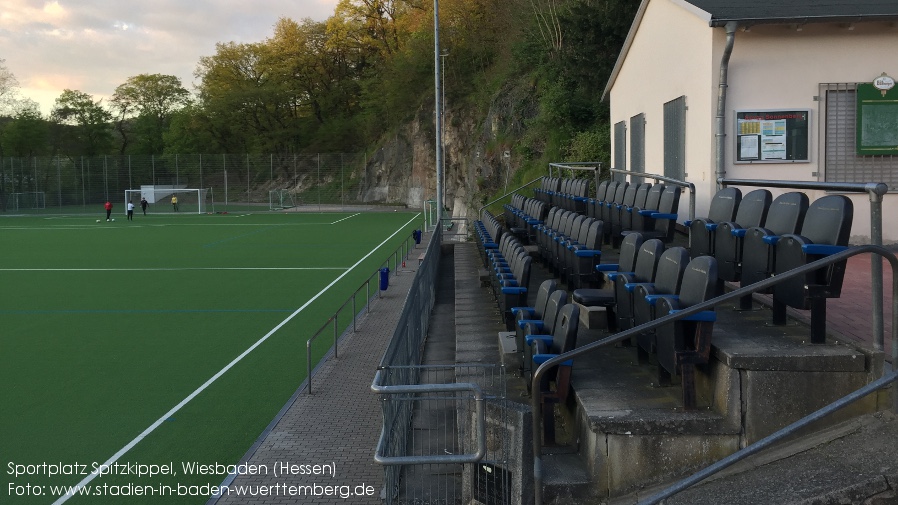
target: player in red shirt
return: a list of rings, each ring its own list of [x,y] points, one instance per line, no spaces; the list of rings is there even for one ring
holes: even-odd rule
[[[104,206],[104,207],[106,211],[106,216],[107,216],[106,220],[109,221],[113,207],[112,203],[109,201],[107,201]]]

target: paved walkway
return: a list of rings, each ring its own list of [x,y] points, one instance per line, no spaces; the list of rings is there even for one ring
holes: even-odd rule
[[[863,343],[866,347],[873,348],[873,322],[871,282],[871,255],[863,254],[849,258],[841,298],[828,300],[827,316],[828,324],[832,331],[852,340]],[[886,360],[891,360],[892,302],[892,270],[888,261],[883,260],[883,311]],[[896,247],[889,247],[894,252]]]
[[[405,268],[390,277],[390,286],[371,304],[370,313],[358,320],[357,333],[348,333],[339,343],[337,359],[331,356],[319,366],[312,379],[312,395],[308,394],[304,384],[282,416],[266,435],[248,461],[248,465],[256,465],[267,474],[237,476],[230,485],[231,494],[218,499],[217,504],[262,504],[266,505],[311,504],[379,504],[383,482],[383,467],[375,463],[373,457],[382,422],[381,408],[376,396],[370,389],[376,370],[395,329],[418,265],[417,256],[429,244],[430,234],[425,234],[420,245],[410,255]],[[238,493],[239,486],[250,486],[244,492]],[[308,474],[317,471],[326,472],[318,475]]]

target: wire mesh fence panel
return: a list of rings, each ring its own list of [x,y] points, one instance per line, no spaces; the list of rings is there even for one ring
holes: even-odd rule
[[[477,502],[496,505],[510,503],[510,475],[507,471],[509,447],[505,409],[500,407],[506,396],[504,368],[499,365],[428,365],[386,368],[383,384],[412,384],[422,386],[448,384],[476,384],[485,394],[484,399],[490,412],[483,427],[477,413],[477,399],[469,391],[386,394],[382,396],[388,456],[434,459],[471,455],[477,453],[479,430],[486,430],[486,453],[480,461],[472,463],[432,462],[385,466],[385,503],[407,505],[444,505]]]
[[[212,155],[191,154],[107,156],[0,158],[0,210],[8,212],[35,213],[88,213],[100,211],[107,200],[117,204],[124,202],[125,191],[157,186],[208,189],[215,211],[247,209],[266,209],[270,208],[272,191],[288,195],[293,207],[303,210],[337,210],[367,208],[391,202],[366,200],[360,188],[361,176],[364,172],[366,157],[364,153],[321,153],[314,154]]]

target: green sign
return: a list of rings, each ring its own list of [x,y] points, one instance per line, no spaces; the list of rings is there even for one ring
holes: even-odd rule
[[[898,87],[887,90],[876,89],[873,84],[859,84],[857,88],[857,155],[898,155]]]

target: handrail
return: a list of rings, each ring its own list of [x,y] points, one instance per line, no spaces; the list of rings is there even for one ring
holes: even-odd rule
[[[311,362],[312,344],[325,329],[329,326],[333,325],[333,345],[334,357],[338,357],[338,316],[350,301],[352,302],[353,312],[352,318],[353,332],[356,332],[356,321],[358,314],[355,309],[356,296],[364,286],[366,293],[366,299],[365,308],[370,312],[371,297],[370,292],[370,283],[378,274],[380,267],[376,272],[367,278],[340,307],[306,342],[307,388],[307,394],[312,394],[312,385],[313,371]],[[404,249],[404,256],[407,261],[412,248],[409,247],[409,242],[414,239],[410,236],[390,255],[384,263],[389,267],[390,263],[390,259],[394,259],[394,275],[398,274],[399,252]]]
[[[722,303],[740,298],[749,294],[766,289],[791,278],[796,277],[859,254],[866,253],[876,254],[887,259],[892,266],[892,361],[893,367],[898,367],[898,257],[881,246],[873,245],[850,247],[843,251],[744,287],[662,317],[553,357],[542,364],[532,373],[532,389],[533,393],[531,399],[534,470],[534,491],[535,505],[542,505],[542,430],[542,407],[540,385],[543,376],[550,369],[568,360],[605,346],[617,343],[635,336],[641,333],[710,309]],[[898,393],[893,398],[893,410],[898,414]]]
[[[562,169],[570,170],[573,177],[573,170],[590,170],[594,171],[595,186],[598,187],[602,168],[602,162],[570,162],[566,163],[562,162],[554,162],[549,164],[549,176],[552,177],[552,168],[558,169],[560,175]]]
[[[520,190],[525,188],[537,182],[542,180],[545,176],[541,176],[541,177],[534,179],[527,183],[511,191],[507,192],[503,195],[489,202],[488,202],[478,209],[478,216],[482,221],[483,215],[483,210],[495,203],[507,197],[516,193]]]
[[[656,182],[659,181],[670,183],[678,186],[687,188],[690,194],[689,207],[689,220],[695,220],[695,208],[696,192],[695,185],[692,183],[656,174],[641,172],[635,172],[626,170],[611,168],[609,172],[654,179]]]
[[[480,461],[486,454],[486,426],[484,402],[484,394],[481,388],[475,383],[404,385],[385,386],[379,385],[381,374],[384,368],[380,367],[371,386],[371,391],[380,394],[444,393],[470,391],[474,394],[476,419],[475,431],[477,435],[477,451],[471,454],[454,454],[415,456],[384,456],[387,440],[386,433],[387,425],[383,423],[381,434],[379,438],[374,458],[376,462],[382,465],[438,464],[461,463],[472,463]]]
[[[879,379],[785,427],[778,431],[726,457],[682,480],[639,503],[647,505],[656,504],[698,483],[716,473],[766,448],[776,442],[793,434],[808,425],[863,398],[867,395],[894,382],[898,382],[898,371],[892,371]]]
[[[718,178],[718,184],[721,188],[729,185],[771,187],[812,190],[821,190],[856,193],[868,193],[870,202],[871,241],[873,245],[882,245],[882,205],[883,197],[888,191],[888,186],[883,183],[857,183],[769,180]],[[881,258],[871,258],[871,285],[873,296],[872,300],[874,348],[879,351],[884,350],[884,333],[882,283],[883,274]]]

